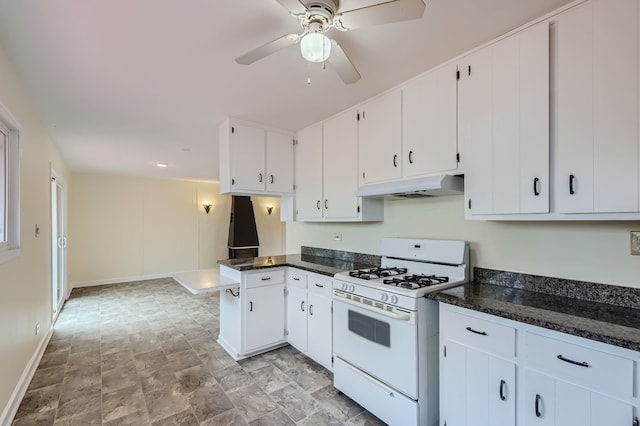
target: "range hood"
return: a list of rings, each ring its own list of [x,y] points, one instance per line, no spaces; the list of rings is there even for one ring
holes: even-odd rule
[[[439,196],[454,195],[462,194],[464,189],[463,177],[444,174],[442,175],[437,175],[376,184],[370,184],[360,187],[356,192],[356,196],[361,197],[394,198],[415,198]]]

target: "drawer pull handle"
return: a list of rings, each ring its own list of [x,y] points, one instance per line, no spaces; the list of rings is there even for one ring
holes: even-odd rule
[[[271,277],[269,276],[267,277],[263,277],[262,276],[261,281],[267,281],[271,279]]]
[[[487,333],[483,331],[479,331],[475,330],[474,329],[470,327],[466,327],[466,331],[467,330],[470,332],[484,336],[485,336],[489,335]]]
[[[500,388],[499,390],[500,398],[502,401],[506,400],[506,396],[504,392],[504,391],[506,384],[505,380],[501,380],[500,383]]]
[[[540,180],[538,177],[535,177],[533,183],[533,188],[534,196],[539,196],[540,194],[539,186]]]
[[[589,363],[585,362],[580,362],[572,360],[563,356],[564,355],[559,354],[557,357],[559,360],[575,365],[583,367],[588,368],[590,367]]]
[[[569,191],[570,195],[574,195],[575,194],[574,185],[575,176],[572,174],[570,174],[569,177]]]
[[[249,311],[252,312],[253,312],[253,302],[251,301],[248,303],[250,304],[250,308]]]
[[[293,277],[293,280],[298,281],[300,281],[300,278],[296,277]]]
[[[311,305],[313,304],[309,305],[309,313],[312,317],[313,315],[313,305]]]
[[[304,307],[304,303],[306,302],[302,301],[301,302],[301,311],[303,312],[305,311]]]
[[[315,286],[320,288],[324,288],[324,285],[323,285],[316,283],[315,282]]]
[[[541,397],[539,394],[536,394],[535,401],[535,414],[538,418],[542,417],[542,413],[540,410],[540,402],[542,398]]]

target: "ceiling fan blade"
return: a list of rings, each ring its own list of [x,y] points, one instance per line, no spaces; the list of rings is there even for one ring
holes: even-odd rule
[[[352,84],[359,80],[361,77],[359,73],[350,60],[344,51],[336,41],[332,39],[331,41],[332,45],[330,55],[327,61],[330,63],[345,84]]]
[[[344,28],[349,30],[359,28],[422,18],[424,12],[425,4],[423,0],[392,0],[357,9],[340,13],[337,17]]]
[[[251,64],[257,61],[278,51],[297,43],[300,36],[297,34],[288,34],[250,51],[236,58],[235,60],[238,64],[247,65]]]
[[[296,14],[305,13],[307,10],[304,4],[302,3],[298,0],[276,0],[280,5],[290,12]]]

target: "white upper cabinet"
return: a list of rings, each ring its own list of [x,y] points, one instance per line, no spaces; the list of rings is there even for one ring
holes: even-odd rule
[[[401,144],[402,138],[402,94],[399,89],[367,102],[360,106],[358,124],[359,136],[358,141],[359,145],[358,149],[359,185],[398,179],[402,176],[402,148]]]
[[[294,178],[293,167],[294,161],[293,138],[291,134],[272,131],[267,131],[266,134],[266,191],[269,193],[289,193],[293,192]]]
[[[421,76],[402,87],[402,175],[408,178],[444,172],[454,171],[458,168],[457,153],[457,97],[456,64],[449,64]]]
[[[358,123],[356,110],[349,110],[322,123],[306,128],[299,132],[295,149],[296,175],[296,220],[305,221],[383,221],[383,199],[366,199],[354,196],[358,183]]]
[[[555,18],[555,63],[557,80],[554,91],[557,107],[555,131],[555,199],[558,212],[563,213],[639,212],[638,158],[638,82],[639,78],[638,55],[638,0],[621,0],[613,1],[595,0],[575,7]]]
[[[220,159],[220,190],[223,195],[227,193],[245,195],[280,195],[293,193],[293,135],[283,132],[273,131],[257,125],[227,120],[219,127]]]
[[[512,35],[474,53],[460,61],[459,102],[459,134],[465,173],[465,195],[468,218],[477,215],[539,213],[549,213],[549,27],[547,22],[542,22]]]
[[[323,212],[322,202],[323,198],[323,127],[321,123],[304,129],[299,132],[297,136],[297,142],[295,146],[295,171],[296,193],[295,201],[296,219],[298,220],[321,219]]]

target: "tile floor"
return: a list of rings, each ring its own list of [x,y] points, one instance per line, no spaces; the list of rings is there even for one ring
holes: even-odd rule
[[[74,289],[57,320],[52,337],[15,417],[12,425],[331,425],[381,425],[379,421],[360,406],[333,388],[331,373],[289,346],[236,363],[217,343],[219,302],[217,294],[193,296],[171,279],[157,279],[138,282]]]

